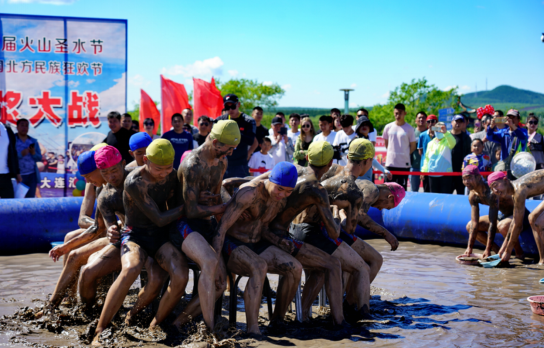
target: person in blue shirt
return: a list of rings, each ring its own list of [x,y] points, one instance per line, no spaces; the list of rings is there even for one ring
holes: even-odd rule
[[[518,110],[510,109],[507,114],[508,117],[505,123],[506,127],[500,129],[495,127],[495,119],[493,119],[491,123],[487,128],[487,132],[486,136],[488,141],[492,141],[501,145],[501,160],[504,161],[509,157],[513,142],[516,150],[526,151],[528,136],[527,130],[519,126],[520,115]]]
[[[184,123],[183,117],[180,113],[175,113],[172,117],[172,125],[174,129],[163,134],[162,138],[169,140],[172,144],[175,151],[175,156],[173,165],[175,170],[179,167],[183,153],[188,150],[193,150],[193,138],[191,134],[183,129]]]
[[[22,181],[29,189],[24,198],[35,198],[36,188],[38,183],[37,174],[38,169],[36,163],[42,160],[41,150],[38,142],[35,138],[28,136],[29,122],[27,119],[19,119],[17,122],[16,147],[18,153],[20,173],[22,177]]]

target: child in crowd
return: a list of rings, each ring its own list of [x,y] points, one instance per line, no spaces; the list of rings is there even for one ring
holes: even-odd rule
[[[492,167],[492,171],[495,171],[504,170],[504,161],[503,163],[500,159],[501,155],[501,148],[499,147],[496,152],[495,154],[497,161]],[[495,168],[499,165],[499,163],[502,168],[497,169]]]
[[[473,139],[471,146],[472,153],[464,157],[462,169],[469,165],[473,165],[477,166],[480,172],[487,172],[491,171],[491,161],[489,156],[483,153],[484,146],[481,139]]]
[[[57,157],[58,162],[57,163],[57,174],[65,174],[65,163],[64,156],[60,154]]]
[[[274,167],[274,158],[268,152],[271,148],[271,141],[269,137],[264,137],[261,146],[260,152],[256,152],[252,155],[248,164],[250,170],[253,174],[253,176],[258,176],[273,169]]]

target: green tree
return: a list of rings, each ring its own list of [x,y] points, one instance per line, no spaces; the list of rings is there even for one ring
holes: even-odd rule
[[[452,107],[456,108],[457,87],[446,91],[442,91],[434,85],[428,83],[427,79],[423,78],[418,80],[413,79],[410,83],[403,83],[393,91],[391,92],[386,104],[379,104],[374,106],[370,112],[370,119],[374,126],[381,133],[386,124],[394,121],[393,109],[396,104],[401,103],[405,105],[407,114],[405,121],[413,125],[416,116],[419,111],[424,111],[428,114],[433,114],[438,115],[438,110],[443,108]]]
[[[265,85],[257,80],[241,79],[232,79],[223,83],[217,79],[216,84],[222,95],[224,96],[232,93],[237,95],[241,104],[241,110],[247,113],[251,111],[253,107],[258,106],[265,108],[269,108],[277,106],[280,98],[284,95],[285,91],[280,85],[276,83],[269,85]]]

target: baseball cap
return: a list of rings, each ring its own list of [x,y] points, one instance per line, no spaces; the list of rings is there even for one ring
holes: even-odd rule
[[[99,149],[95,152],[94,157],[96,164],[97,169],[106,169],[111,167],[117,164],[122,161],[122,157],[118,149],[112,146],[108,145]]]
[[[397,207],[406,195],[404,187],[397,183],[393,182],[386,182],[383,184],[387,185],[391,192],[394,198],[394,206]]]
[[[317,167],[321,167],[326,165],[330,163],[333,158],[334,154],[334,150],[331,144],[325,141],[315,141],[310,144],[307,152],[308,160],[310,164]]]
[[[271,172],[269,176],[269,180],[273,183],[281,186],[293,188],[295,187],[297,182],[298,176],[296,167],[291,163],[283,161],[275,165]]]
[[[234,94],[228,94],[223,98],[223,102],[224,104],[231,103],[237,104],[239,101],[238,97]]]
[[[271,124],[273,125],[278,124],[282,124],[283,122],[282,123],[282,118],[280,117],[275,117],[272,119],[272,123]]]
[[[77,162],[78,170],[81,175],[85,175],[90,173],[97,169],[96,163],[94,158],[95,152],[96,151],[87,151],[78,156]]]
[[[511,116],[520,118],[520,114],[518,110],[512,109],[511,109],[507,112],[507,116]]]
[[[461,115],[455,115],[452,120],[455,121],[459,120],[463,120],[464,122],[465,118]]]
[[[236,122],[232,120],[220,120],[214,125],[210,134],[211,138],[215,139],[224,144],[229,145],[239,145],[241,138],[240,130]]]
[[[374,147],[370,141],[366,139],[360,138],[356,138],[350,143],[348,151],[348,156],[347,154],[348,159],[357,161],[369,159],[374,157],[375,153]]]
[[[436,115],[432,114],[427,116],[427,120],[437,120],[438,122],[438,119]]]
[[[146,147],[152,142],[152,138],[145,132],[138,132],[140,133],[136,133],[131,136],[129,142],[129,146],[131,151],[135,151],[138,149]]]
[[[175,155],[174,149],[170,141],[166,139],[156,139],[147,147],[146,152],[146,156],[148,160],[157,165],[163,166],[173,164]]]

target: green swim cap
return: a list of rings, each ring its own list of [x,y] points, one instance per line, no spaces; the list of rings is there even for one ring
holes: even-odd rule
[[[107,143],[100,143],[95,145],[88,151],[95,151],[99,149],[108,145]]]
[[[375,149],[373,145],[369,140],[361,138],[357,138],[352,141],[349,146],[348,155],[347,154],[348,159],[358,161],[369,159],[374,157],[375,153]]]
[[[147,147],[146,151],[146,155],[149,161],[157,165],[163,166],[173,164],[175,156],[175,151],[170,141],[166,139],[156,139]]]
[[[333,158],[334,154],[334,150],[332,146],[329,142],[323,141],[318,141],[316,142],[312,142],[309,147],[307,152],[308,156],[309,163],[314,166],[319,167],[325,166],[330,163]]]
[[[217,140],[222,143],[228,145],[238,145],[241,139],[241,135],[240,130],[236,122],[232,120],[221,120],[216,123],[213,127],[210,133],[210,137]]]

